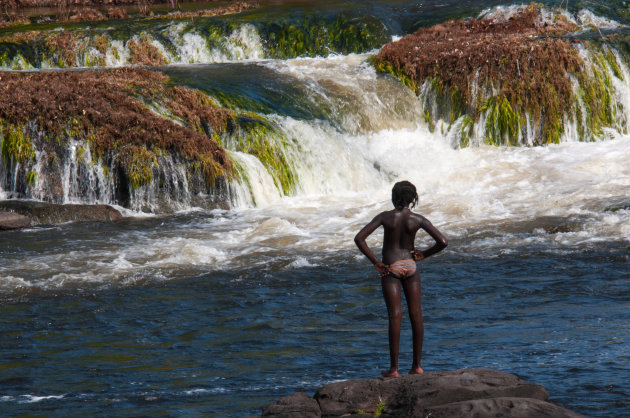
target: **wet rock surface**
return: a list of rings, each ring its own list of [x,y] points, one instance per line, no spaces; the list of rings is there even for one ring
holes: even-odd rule
[[[262,417],[329,417],[366,414],[384,417],[447,417],[464,416],[487,417],[579,417],[580,415],[548,402],[549,395],[543,386],[520,379],[515,375],[488,369],[461,369],[463,370],[429,372],[419,375],[409,375],[391,379],[378,378],[372,379],[356,379],[333,383],[324,386],[317,391],[313,398],[303,393],[298,393],[282,398],[263,409]]]
[[[11,230],[25,228],[31,226],[31,221],[29,217],[18,214],[13,212],[5,211],[0,210],[0,231],[5,230]]]
[[[5,201],[0,201],[0,230],[5,229],[16,229],[43,224],[57,224],[76,221],[113,221],[122,219],[123,217],[120,212],[111,206],[100,204],[95,205],[81,204],[56,204],[34,201],[9,200]],[[16,227],[10,228],[3,228],[4,224],[12,225],[11,221]]]

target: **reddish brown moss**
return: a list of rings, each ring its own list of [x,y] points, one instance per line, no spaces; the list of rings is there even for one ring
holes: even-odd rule
[[[121,8],[109,7],[107,10],[107,17],[110,19],[124,19],[129,17],[129,16],[126,10]]]
[[[231,5],[214,9],[208,9],[186,12],[182,12],[178,11],[169,13],[168,16],[175,19],[179,19],[195,17],[208,17],[228,14],[237,13],[251,8],[256,7],[256,5],[242,1],[238,1]]]
[[[53,34],[46,37],[46,43],[51,53],[57,52],[60,55],[62,62],[60,66],[66,66],[71,67],[76,65],[75,61],[76,57],[76,51],[84,47],[84,41],[77,39],[76,35],[71,32],[61,31]]]
[[[13,34],[0,37],[0,43],[28,43],[33,41],[37,39],[42,36],[42,31],[29,31],[27,32],[21,32]]]
[[[171,0],[0,0],[0,26],[15,23],[30,23],[26,15],[34,11],[38,12],[43,8],[49,8],[54,14],[47,16],[58,21],[88,21],[108,19],[120,19],[128,17],[128,11],[143,16],[164,15],[171,5]],[[213,16],[234,13],[257,6],[257,1],[237,1],[230,4],[209,9],[187,12],[171,12],[168,16],[176,19],[200,16]],[[207,0],[187,0],[187,2],[207,2]]]
[[[483,106],[483,100],[490,96],[505,98],[521,113],[528,112],[535,118],[543,122],[543,143],[556,142],[564,111],[573,107],[573,93],[569,74],[580,72],[581,62],[570,41],[556,36],[577,29],[562,17],[552,26],[537,27],[536,22],[540,14],[540,9],[533,5],[523,9],[518,15],[505,22],[496,23],[491,20],[479,20],[451,21],[428,28],[422,28],[414,33],[383,47],[373,61],[377,69],[397,75],[410,87],[418,92],[421,85],[428,79],[433,79],[438,92],[446,96],[455,93],[464,101],[462,111],[477,117]],[[482,87],[476,91],[471,83]]]
[[[173,114],[187,122],[188,126],[200,132],[203,132],[202,121],[208,124],[214,129],[221,131],[225,131],[229,119],[233,118],[233,112],[227,109],[220,108],[207,96],[200,91],[178,86],[173,88],[168,91],[168,95],[169,99],[167,103]]]
[[[103,20],[107,17],[96,9],[89,7],[84,7],[86,8],[74,9],[70,12],[69,21],[94,21]]]
[[[140,36],[138,39],[132,38],[127,44],[128,47],[131,54],[131,63],[135,65],[146,65],[157,66],[167,64],[167,59],[157,47],[153,45],[147,36]]]
[[[148,150],[154,153],[169,152],[191,163],[200,164],[204,172],[230,174],[232,170],[231,163],[224,149],[198,129],[201,119],[218,132],[223,132],[227,119],[234,117],[230,111],[217,107],[200,93],[181,87],[169,87],[169,78],[160,73],[141,69],[123,68],[106,71],[25,73],[0,72],[0,117],[7,125],[20,126],[30,121],[36,121],[40,129],[51,138],[62,138],[70,133],[89,138],[93,156],[103,158],[119,152],[123,164],[130,164],[125,169],[131,175],[137,162]],[[183,126],[153,112],[145,105],[144,101],[165,103],[171,112],[181,118],[188,126]],[[186,111],[187,105],[193,108]]]

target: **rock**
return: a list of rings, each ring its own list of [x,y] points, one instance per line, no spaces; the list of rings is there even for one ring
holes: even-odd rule
[[[270,417],[331,417],[365,413],[395,417],[447,417],[464,416],[487,417],[578,417],[580,416],[559,406],[546,402],[549,396],[544,387],[518,378],[514,375],[490,369],[460,369],[462,370],[426,372],[420,375],[408,375],[392,379],[377,378],[373,379],[358,379],[328,384],[319,389],[312,399],[303,394],[295,394],[281,399],[263,409],[263,416]]]
[[[358,379],[329,384],[319,389],[314,396],[320,406],[323,415],[339,416],[348,413],[355,413],[359,410],[372,412],[376,410],[376,405],[381,401],[381,385],[386,382],[380,379]],[[395,385],[389,385],[391,390]]]
[[[119,211],[110,206],[101,204],[94,205],[82,204],[55,204],[35,201],[15,200],[8,200],[4,201],[0,201],[0,210],[11,211],[28,218],[31,225],[48,224],[56,224],[74,221],[108,221],[119,220],[123,218]]]
[[[395,379],[377,379],[340,382],[327,385],[316,392],[315,399],[319,402],[323,415],[337,416],[362,410],[373,412],[380,401],[386,404],[385,412],[397,415],[406,415],[413,410],[460,401],[498,397],[523,397],[544,400],[548,399],[548,394],[542,386],[520,380],[514,375],[487,369],[464,369],[455,371],[439,372],[428,372],[421,375],[408,375]]]
[[[31,222],[30,218],[22,215],[6,211],[0,211],[0,230],[11,230],[25,228],[30,226]]]
[[[297,393],[282,398],[263,409],[263,416],[267,416],[279,418],[296,418],[301,417],[310,418],[321,417],[321,412],[317,401],[311,397],[303,393]]]
[[[412,415],[435,418],[471,417],[500,416],[506,418],[529,418],[533,417],[542,418],[577,418],[582,416],[551,403],[535,399],[521,398],[496,398],[457,402],[435,407],[426,408],[421,411],[414,410]]]

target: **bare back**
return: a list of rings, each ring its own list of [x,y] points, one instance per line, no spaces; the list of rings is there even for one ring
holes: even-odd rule
[[[396,261],[403,259],[412,259],[411,252],[414,248],[415,237],[422,224],[426,219],[420,215],[416,214],[405,208],[401,210],[396,209],[379,214],[384,230],[384,237],[382,253],[382,259],[385,264],[391,264]]]
[[[356,235],[355,242],[359,249],[376,265],[378,261],[367,245],[365,239],[382,224],[384,228],[384,238],[382,252],[382,263],[389,265],[399,260],[414,258],[416,260],[428,257],[440,251],[447,246],[447,240],[426,218],[413,212],[405,207],[383,212],[378,215]],[[418,229],[423,229],[436,241],[435,245],[428,249],[421,252],[421,258],[415,258],[412,252],[415,248],[414,242]]]

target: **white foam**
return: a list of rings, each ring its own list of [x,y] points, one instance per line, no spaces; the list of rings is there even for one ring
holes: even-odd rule
[[[297,259],[290,263],[288,267],[292,268],[313,267],[317,266],[317,264],[315,263],[311,263],[307,258],[303,257],[298,257]]]
[[[7,402],[30,403],[35,403],[50,400],[54,400],[63,399],[66,395],[58,395],[40,396],[29,394],[14,396],[0,396],[0,402]]]
[[[594,26],[595,27],[604,29],[605,28],[617,28],[625,26],[614,20],[606,18],[601,16],[595,15],[591,10],[583,9],[577,13],[577,20],[581,26],[586,27]]]
[[[544,245],[552,251],[574,251],[575,246],[594,245],[604,240],[629,240],[630,212],[625,207],[630,191],[630,137],[626,136],[585,144],[573,141],[545,147],[503,147],[483,146],[460,149],[452,148],[449,135],[430,131],[422,124],[398,124],[397,118],[415,120],[423,114],[411,105],[411,116],[391,116],[392,97],[419,101],[398,83],[385,81],[364,64],[364,56],[356,56],[293,60],[263,64],[303,81],[305,94],[331,101],[331,109],[343,102],[342,92],[358,102],[357,111],[346,114],[383,129],[357,129],[353,121],[328,122],[272,116],[272,121],[284,132],[289,143],[284,151],[292,162],[299,179],[295,196],[283,197],[262,164],[253,156],[232,151],[234,161],[247,171],[247,180],[234,187],[240,203],[234,210],[196,214],[188,225],[166,217],[159,227],[126,231],[81,249],[51,248],[37,255],[17,256],[0,265],[0,291],[97,287],[116,285],[122,286],[227,270],[296,269],[325,264],[348,255],[361,259],[352,242],[356,232],[380,211],[391,209],[390,196],[393,182],[407,178],[419,188],[420,202],[418,209],[451,238],[466,240],[466,248],[453,248],[449,251],[467,251],[495,256],[528,245]],[[501,232],[494,227],[551,217],[579,220],[579,225],[554,232],[535,224],[529,229]],[[619,101],[630,97],[627,81],[618,80]],[[383,237],[380,229],[368,239],[369,244],[378,248]],[[607,210],[614,200],[622,203],[621,210]],[[420,236],[418,246],[430,243]],[[377,87],[364,87],[376,80]],[[360,91],[366,91],[365,97],[358,97]]]
[[[229,52],[229,56],[231,60],[259,59],[263,57],[263,48],[261,40],[254,26],[250,24],[246,24],[235,29],[226,41],[226,47]]]

